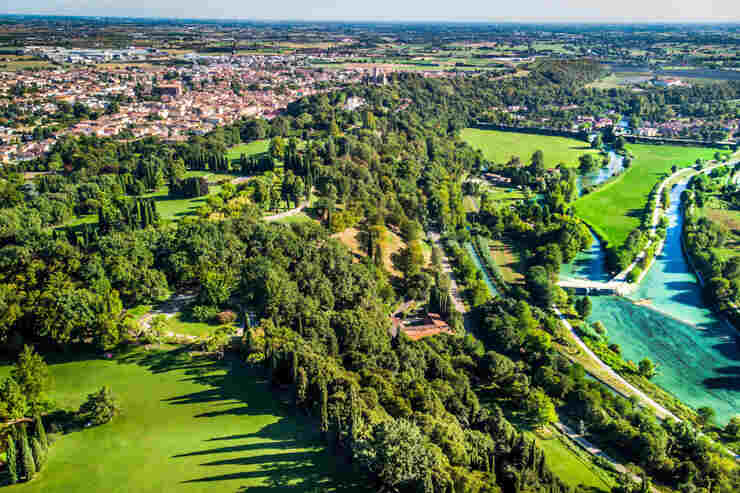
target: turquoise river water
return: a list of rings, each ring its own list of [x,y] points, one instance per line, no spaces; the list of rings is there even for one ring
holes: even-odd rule
[[[670,220],[665,246],[636,292],[627,299],[611,296],[592,296],[593,310],[589,321],[602,321],[607,326],[609,341],[621,345],[623,357],[637,362],[647,356],[658,365],[658,372],[653,381],[692,407],[711,406],[717,413],[718,422],[725,423],[733,416],[740,413],[740,352],[737,344],[738,332],[720,321],[702,300],[700,285],[690,269],[681,249],[680,238],[683,220],[679,206],[681,193],[687,186],[683,182],[671,190],[671,207],[667,214]],[[572,264],[564,266],[560,275],[603,280],[609,277],[604,270],[604,254],[597,239],[592,249],[579,255]]]

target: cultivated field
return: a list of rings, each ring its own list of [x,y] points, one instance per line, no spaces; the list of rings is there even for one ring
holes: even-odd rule
[[[55,436],[47,467],[31,482],[11,487],[9,491],[24,493],[67,493],[97,491],[127,493],[255,491],[260,492],[363,491],[361,485],[341,482],[348,477],[327,453],[314,431],[316,427],[305,418],[289,415],[275,399],[264,379],[235,360],[223,363],[191,356],[184,350],[171,348],[164,350],[134,351],[111,360],[83,359],[50,364],[55,389],[51,396],[61,407],[76,409],[88,394],[108,384],[121,401],[122,414],[107,424]],[[7,374],[10,367],[0,367],[0,375]]]
[[[683,168],[693,165],[697,158],[711,159],[715,149],[642,144],[629,145],[629,150],[635,157],[629,169],[613,181],[606,184],[594,192],[579,199],[573,206],[577,215],[585,220],[612,245],[621,245],[631,231],[640,225],[643,211],[646,205],[651,190],[664,174],[669,174],[673,165]]]
[[[498,164],[508,162],[512,156],[518,156],[522,162],[528,164],[535,151],[542,149],[546,167],[553,168],[561,163],[571,167],[577,166],[579,156],[588,153],[598,154],[585,141],[563,137],[543,136],[511,132],[466,128],[461,133],[462,139],[474,148],[482,150],[485,158]]]

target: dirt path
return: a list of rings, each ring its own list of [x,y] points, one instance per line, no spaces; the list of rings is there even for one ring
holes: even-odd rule
[[[309,204],[309,201],[303,201],[299,206],[293,209],[276,214],[268,216],[264,216],[263,219],[268,222],[275,221],[296,215],[303,211]]]
[[[577,433],[565,424],[559,422],[554,424],[562,433],[591,455],[601,458],[609,463],[617,471],[622,474],[626,474],[636,483],[642,483],[642,477],[632,473],[622,464],[613,459],[600,449],[590,442],[582,435]],[[660,493],[658,489],[651,485],[650,490],[654,493]]]
[[[428,237],[434,245],[438,247],[442,253],[442,260],[441,258],[442,270],[449,276],[450,282],[450,294],[453,304],[458,312],[463,314],[467,312],[465,305],[463,302],[459,292],[456,275],[453,270],[444,249],[441,244],[439,233],[433,232],[429,232]]]
[[[149,328],[152,320],[155,316],[162,315],[166,318],[170,318],[181,312],[185,305],[194,299],[197,295],[190,293],[186,294],[177,294],[173,295],[154,309],[144,315],[138,320],[139,324],[143,328]]]
[[[663,419],[668,417],[678,421],[681,421],[675,415],[652,399],[643,392],[632,385],[619,375],[609,366],[599,359],[597,355],[591,351],[578,335],[574,328],[557,307],[553,307],[553,310],[560,319],[562,324],[568,329],[574,341],[582,351],[588,355],[598,366],[601,370],[620,383],[623,389],[616,389],[622,392],[634,395],[639,398],[642,403],[653,410],[657,415]]]

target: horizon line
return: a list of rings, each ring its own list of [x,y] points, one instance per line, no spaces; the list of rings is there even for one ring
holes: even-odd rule
[[[200,17],[148,15],[107,15],[58,13],[18,12],[0,12],[0,17],[22,17],[26,16],[39,17],[106,19],[172,20],[179,21],[212,21],[216,22],[233,21],[239,22],[316,23],[369,23],[386,24],[409,23],[453,23],[476,24],[549,24],[553,25],[564,24],[623,25],[633,24],[646,25],[660,24],[675,25],[687,24],[710,25],[735,25],[740,24],[740,18],[736,20],[724,20],[707,18],[685,19],[677,19],[639,18],[635,19],[613,18],[572,17],[568,18],[536,18],[532,17],[510,18],[497,18],[493,17],[485,19],[475,18],[406,18],[386,19],[377,17],[355,18],[315,18],[245,17]]]

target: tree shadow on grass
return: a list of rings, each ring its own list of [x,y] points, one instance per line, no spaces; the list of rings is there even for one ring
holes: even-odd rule
[[[218,362],[203,356],[192,356],[185,347],[167,351],[135,352],[120,358],[121,362],[141,364],[154,373],[177,371],[185,374],[186,379],[204,386],[203,390],[165,398],[163,402],[175,406],[206,403],[213,409],[193,415],[196,420],[211,419],[226,415],[242,416],[247,424],[250,417],[276,416],[277,420],[262,427],[255,433],[219,435],[204,440],[202,448],[171,456],[172,461],[182,461],[189,457],[203,458],[180,483],[191,484],[222,482],[221,491],[241,491],[260,492],[367,491],[369,483],[362,474],[353,473],[342,458],[332,457],[325,449],[316,424],[310,417],[298,414],[282,403],[261,372],[245,365],[234,356]],[[238,480],[247,481],[256,485],[245,485]]]

